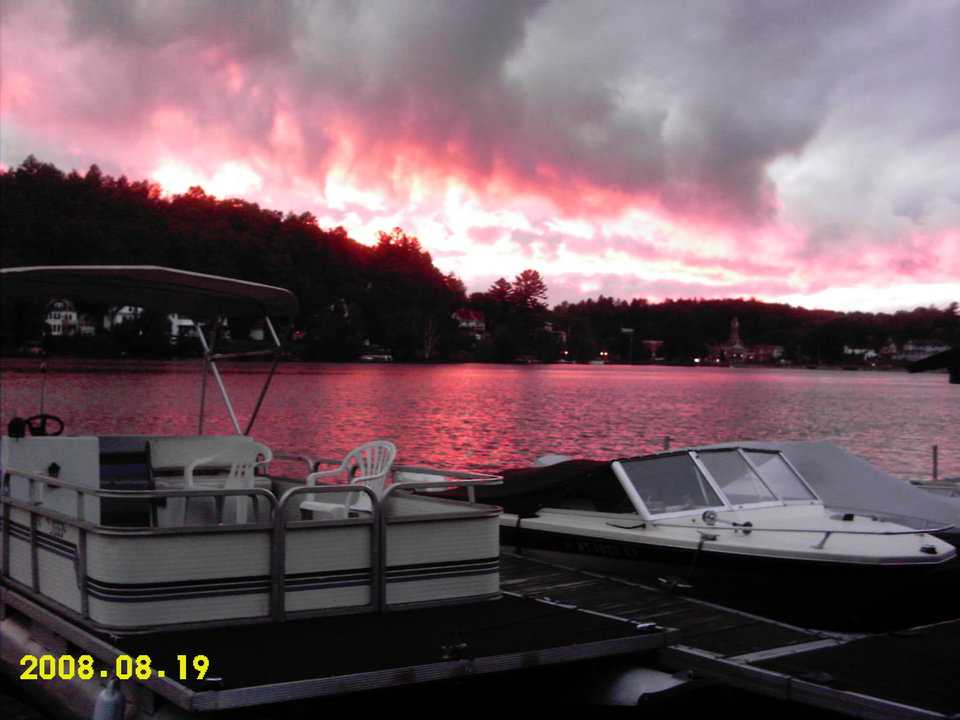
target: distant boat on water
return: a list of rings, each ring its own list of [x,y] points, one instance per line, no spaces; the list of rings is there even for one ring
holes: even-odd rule
[[[360,362],[372,362],[385,363],[394,362],[394,358],[389,350],[372,345],[368,345],[363,353],[358,358]]]

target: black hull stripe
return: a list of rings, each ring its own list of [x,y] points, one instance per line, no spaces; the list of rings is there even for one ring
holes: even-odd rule
[[[125,591],[138,593],[153,592],[158,593],[177,592],[187,588],[202,590],[209,588],[221,588],[231,585],[260,585],[269,586],[269,576],[265,575],[225,578],[214,578],[145,583],[120,583],[90,579],[89,584],[105,592],[121,592]],[[369,578],[371,574],[368,568],[346,570],[290,574],[286,576],[288,584],[325,578],[332,581]]]
[[[269,591],[269,582],[265,577],[238,582],[200,582],[189,585],[185,584],[177,588],[162,588],[146,589],[141,586],[112,584],[110,587],[91,579],[88,580],[88,589],[91,596],[103,600],[136,602],[161,600],[174,598],[224,596],[243,594],[257,594]]]
[[[88,585],[92,597],[113,602],[150,602],[227,596],[264,594],[270,591],[270,576],[252,577],[181,581],[168,583],[130,584],[104,583],[89,579]],[[287,578],[286,587],[287,591],[298,591],[367,585],[372,581],[369,569],[350,571],[340,571],[333,573],[303,573]]]
[[[103,581],[87,577],[87,586],[90,597],[106,602],[119,603],[163,602],[167,601],[265,594],[270,592],[271,581],[269,575],[191,580],[169,582],[123,583]],[[494,557],[437,563],[420,563],[387,567],[386,582],[390,584],[439,579],[465,578],[496,573],[499,569],[499,557]],[[288,592],[299,592],[371,585],[373,576],[369,567],[334,571],[287,574],[285,586]],[[38,531],[37,536],[37,548],[75,562],[78,557],[77,547],[68,541]],[[9,522],[9,538],[30,543],[30,529],[21,523]]]
[[[103,601],[114,603],[164,602],[176,600],[199,599],[217,597],[225,597],[241,595],[261,595],[269,591],[268,586],[258,589],[251,588],[239,589],[213,589],[206,591],[184,591],[174,594],[133,595],[134,590],[121,593],[106,593],[90,588],[90,597]]]
[[[434,565],[402,566],[387,569],[387,583],[398,582],[405,582],[429,579],[437,579],[457,577],[467,577],[497,573],[499,569],[499,558],[462,561],[440,565]]]
[[[419,570],[429,570],[442,565],[444,567],[455,568],[459,567],[468,568],[480,565],[499,565],[499,556],[484,558],[474,558],[456,561],[450,561],[442,563],[426,563],[390,566],[388,572],[396,571],[401,572],[415,572]]]
[[[92,579],[88,580],[90,596],[104,601],[127,603],[166,601],[267,593],[270,589],[270,579],[265,577],[221,579],[200,581],[184,581],[173,583],[125,584],[100,582]],[[471,564],[457,563],[452,567],[445,564],[419,568],[413,572],[392,568],[387,569],[387,583],[392,584],[437,579],[465,578],[496,573],[499,568],[499,560]],[[335,573],[300,574],[287,578],[286,591],[293,592],[370,585],[373,577],[368,568],[351,571],[339,571]]]
[[[71,561],[76,561],[78,554],[76,545],[63,539],[38,531],[37,536],[37,547],[43,549]],[[30,543],[30,527],[14,522],[10,522],[9,535],[11,539]],[[0,519],[0,532],[2,532],[3,523]]]

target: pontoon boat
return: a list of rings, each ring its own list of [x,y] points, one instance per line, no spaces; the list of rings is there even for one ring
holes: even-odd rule
[[[570,657],[569,647],[517,645],[506,632],[498,635],[514,644],[490,646],[486,665],[466,638],[475,623],[537,626],[536,612],[499,592],[498,507],[410,493],[405,477],[415,477],[417,487],[498,483],[497,476],[394,464],[392,444],[379,441],[333,461],[334,472],[320,471],[321,460],[284,456],[249,436],[263,393],[245,429],[233,409],[215,361],[231,356],[215,352],[221,317],[261,315],[271,335],[274,370],[283,344],[270,318],[294,316],[298,303],[289,290],[159,267],[6,268],[0,276],[3,297],[42,301],[54,297],[162,308],[195,318],[204,355],[204,385],[211,375],[221,390],[236,435],[210,435],[203,432],[204,390],[197,434],[189,437],[67,435],[60,419],[48,413],[12,421],[0,444],[2,475],[2,600],[3,670],[89,718],[91,700],[70,682],[92,682],[97,693],[109,677],[127,681],[126,698],[152,717],[142,698],[163,696],[185,711],[223,709],[507,669]],[[633,630],[624,646],[622,623],[598,644],[580,648],[579,657],[630,651],[639,635]],[[282,458],[302,464],[298,476],[270,472]],[[454,608],[479,608],[464,615]]]

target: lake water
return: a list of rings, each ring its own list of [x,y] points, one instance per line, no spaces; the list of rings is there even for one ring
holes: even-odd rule
[[[336,458],[363,441],[388,438],[398,445],[400,462],[488,470],[528,464],[548,452],[603,459],[662,450],[666,436],[674,447],[735,440],[829,440],[900,477],[930,476],[932,447],[938,445],[940,476],[960,474],[960,386],[949,384],[944,374],[824,370],[555,365],[511,366],[497,365],[283,364],[251,434],[274,448]],[[63,417],[68,434],[146,433],[171,434],[196,432],[200,379],[195,362],[148,363],[145,371],[136,364],[51,362],[42,377],[37,362],[7,362],[0,378],[2,420],[39,413],[42,389],[44,411]],[[225,366],[224,379],[243,423],[254,403],[263,377],[250,364]],[[210,382],[207,432],[233,432],[215,388]]]

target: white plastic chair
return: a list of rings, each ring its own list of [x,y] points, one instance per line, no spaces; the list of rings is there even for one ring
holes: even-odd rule
[[[226,462],[230,463],[227,475],[220,484],[213,486],[225,489],[251,489],[255,487],[256,468],[269,463],[272,459],[272,450],[259,442],[253,442],[239,453],[234,449],[228,449],[218,455],[195,462],[193,467],[201,467],[207,464],[216,467]],[[248,512],[256,498],[249,496],[230,496],[217,498],[218,514],[225,522],[230,514],[235,517],[234,523],[247,523]],[[202,487],[207,486],[205,479],[188,476],[188,487]],[[232,507],[229,512],[224,509]]]
[[[386,487],[389,473],[396,456],[396,447],[390,441],[373,441],[361,445],[349,452],[338,467],[332,470],[313,472],[307,476],[307,485],[316,486],[321,482],[340,477],[344,485],[365,485],[375,492],[378,496],[382,495]],[[340,519],[349,517],[350,509],[364,509],[366,497],[363,492],[343,493],[345,497],[342,502],[326,502],[316,499],[326,494],[310,495],[300,506],[302,514],[315,513],[324,518]]]
[[[173,488],[248,489],[255,487],[255,467],[269,463],[273,457],[270,448],[245,436],[194,436],[184,437],[158,438],[149,441],[150,464],[154,471],[175,472],[174,476],[159,477],[156,484]],[[237,496],[224,498],[216,498],[217,516],[225,522],[227,513],[222,510],[229,506],[237,524],[247,522],[248,511],[252,498]],[[174,510],[168,512],[172,524],[185,524],[187,517],[187,497]],[[208,474],[201,474],[196,471],[205,467],[214,471]]]

